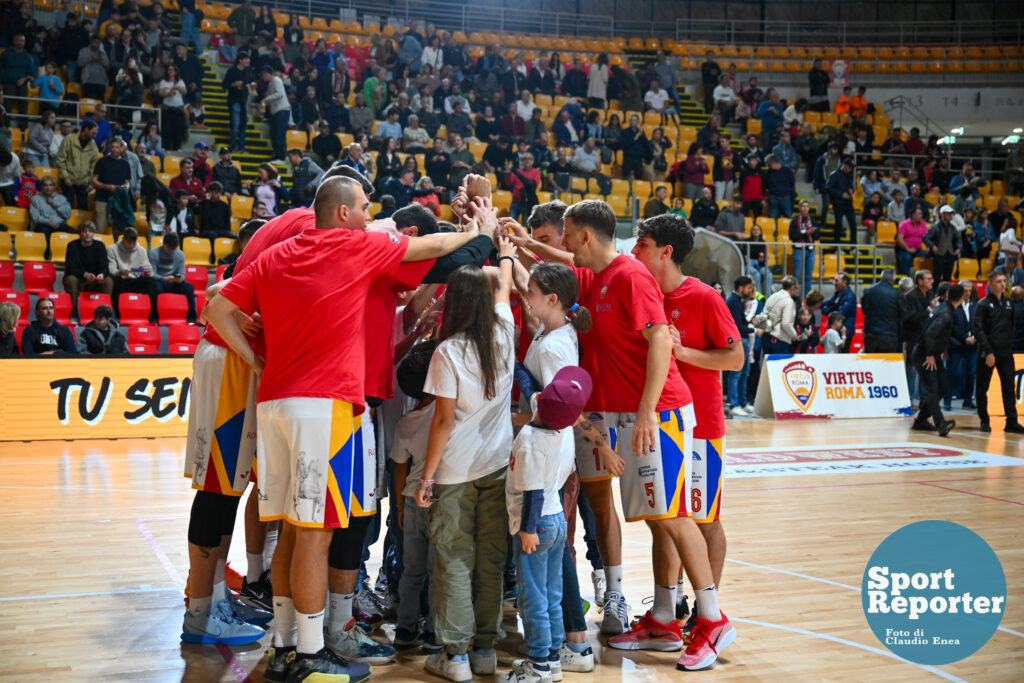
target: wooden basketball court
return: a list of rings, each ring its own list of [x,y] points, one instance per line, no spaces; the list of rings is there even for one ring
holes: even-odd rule
[[[603,647],[598,639],[595,607],[588,614],[591,640],[600,663],[594,674],[565,674],[565,681],[772,680],[1007,681],[1024,679],[1024,603],[1018,599],[1024,592],[1024,467],[1024,440],[960,429],[947,439],[909,430],[910,419],[794,422],[731,420],[727,445],[741,463],[728,469],[723,518],[730,544],[720,599],[739,636],[711,672],[678,673],[672,653],[624,653]],[[144,440],[0,443],[0,578],[0,649],[5,663],[0,679],[55,681],[261,681],[268,636],[259,645],[236,649],[181,644],[182,588],[187,573],[186,532],[192,493],[182,473],[184,438]],[[881,645],[866,624],[858,590],[869,555],[888,534],[910,521],[942,519],[964,523],[988,541],[1003,563],[1009,595],[1001,628],[983,649],[960,663],[933,668],[900,661]],[[642,524],[624,526],[625,590],[638,616],[644,609],[641,599],[652,594],[648,532]],[[440,681],[422,670],[423,656],[411,656],[373,670],[378,681]],[[522,638],[509,615],[509,638],[499,650],[502,668],[515,657]],[[232,554],[234,567],[245,569],[241,514]],[[580,589],[591,600],[590,568],[580,552]],[[976,425],[977,417],[953,415],[962,426]],[[884,444],[890,450],[865,454],[856,450]],[[904,447],[899,443],[939,447],[941,452]]]

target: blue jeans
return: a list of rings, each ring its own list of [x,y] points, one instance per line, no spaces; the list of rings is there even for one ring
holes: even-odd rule
[[[271,115],[271,135],[274,159],[284,159],[286,152],[286,136],[290,114],[289,109],[285,109],[275,114]]]
[[[245,150],[245,139],[247,124],[247,114],[245,102],[237,102],[230,105],[230,125],[229,146],[236,151]]]
[[[900,249],[896,249],[897,270],[899,274],[912,276],[914,272],[913,267],[913,259],[916,257],[922,257],[926,256],[926,252],[919,250],[913,253]]]
[[[751,259],[749,263],[748,270],[749,275],[754,279],[754,283],[758,290],[768,296],[771,292],[771,288],[773,276],[769,266],[766,263],[756,260]]]
[[[592,568],[598,571],[603,570],[603,562],[596,541],[596,521],[593,512],[585,495],[582,485],[581,484],[577,502],[577,507],[584,529],[584,541],[587,547],[586,558],[591,564]]]
[[[948,357],[948,373],[949,378],[947,390],[944,400],[949,401],[955,398],[966,400],[973,400],[976,373],[977,355],[976,347],[970,349],[950,350]]]
[[[524,624],[525,636],[531,659],[538,662],[547,662],[550,654],[557,653],[564,639],[564,631],[561,602],[562,598],[562,573],[566,535],[566,523],[563,513],[541,517],[537,532],[540,542],[532,554],[524,554],[519,536],[514,537],[515,561],[520,583],[519,608]]]
[[[727,384],[730,407],[741,407],[746,404],[747,390],[747,383],[749,372],[749,361],[750,345],[748,339],[742,337],[741,342],[743,347],[744,357],[743,368],[738,371],[727,371]]]
[[[792,210],[792,198],[788,196],[784,197],[779,197],[773,196],[769,198],[769,210],[771,218],[777,218],[780,216],[790,218]]]
[[[196,14],[191,12],[181,12],[181,22],[182,30],[181,37],[187,49],[190,39],[194,44],[197,51],[201,51],[200,38],[199,30],[196,25]]]
[[[801,286],[801,292],[804,296],[809,292],[814,273],[815,265],[815,251],[814,247],[806,248],[793,247],[793,261],[794,275]]]

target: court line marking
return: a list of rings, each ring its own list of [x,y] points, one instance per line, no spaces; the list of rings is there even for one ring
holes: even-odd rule
[[[919,481],[918,484],[945,490],[983,498],[991,500],[1024,506],[1024,503],[1007,499],[981,494],[939,485],[922,481]]]
[[[156,588],[147,586],[136,589],[130,589],[58,594],[17,596],[0,598],[0,602],[8,602],[34,600],[43,600],[114,595],[144,593],[154,592],[181,591],[181,588],[177,586]]]
[[[147,542],[172,581],[182,587],[186,586],[186,581],[181,575],[177,568],[171,562],[160,544],[153,535],[142,519],[135,519],[136,525],[143,537]]]
[[[965,679],[960,678],[954,675],[931,666],[919,664],[905,659],[887,650],[859,643],[842,638],[804,629],[766,622],[741,618],[731,618],[731,621],[782,630],[797,634],[826,640],[836,643],[849,646],[876,654],[908,664],[912,665],[950,681],[957,683],[966,683]]]
[[[928,480],[900,481],[866,482],[861,482],[837,484],[827,484],[779,487],[737,488],[728,488],[732,492],[751,492],[808,489],[843,487],[875,486],[917,484],[942,483],[954,483],[964,481],[984,481],[992,478],[986,477],[973,477],[975,478]],[[1024,478],[1024,475],[999,476],[999,479],[1017,479]]]
[[[239,683],[252,683],[251,679],[241,664],[237,659],[231,649],[226,645],[222,643],[218,643],[215,648],[223,658]]]
[[[181,495],[194,493],[191,489],[176,491],[155,490],[141,489],[126,489],[94,487],[80,487],[61,485],[63,486],[0,486],[0,489],[19,490],[43,490],[66,491],[95,492],[102,492],[135,493],[148,495],[152,494],[175,495]]]

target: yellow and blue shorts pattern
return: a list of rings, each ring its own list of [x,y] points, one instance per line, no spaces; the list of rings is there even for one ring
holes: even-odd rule
[[[717,439],[693,439],[692,464],[690,494],[692,516],[697,523],[710,523],[720,519],[724,474],[725,436]]]

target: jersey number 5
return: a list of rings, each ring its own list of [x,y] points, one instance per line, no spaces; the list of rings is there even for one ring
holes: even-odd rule
[[[647,482],[644,486],[647,497],[648,496],[650,508],[655,509],[655,497],[654,482]]]

